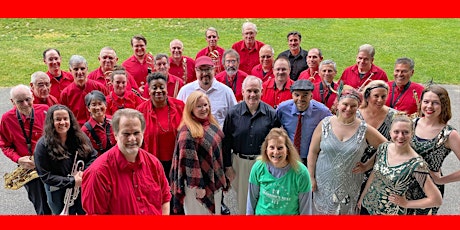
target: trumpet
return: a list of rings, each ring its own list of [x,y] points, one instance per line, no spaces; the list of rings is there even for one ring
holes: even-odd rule
[[[80,187],[75,187],[71,188],[67,188],[65,193],[64,202],[64,207],[60,214],[61,215],[68,215],[70,207],[73,206],[75,201],[78,197],[80,189]],[[78,172],[83,170],[84,166],[84,162],[83,160],[79,160],[77,161],[78,152],[77,150],[74,160],[71,173],[67,175],[69,176],[73,176],[78,173]]]

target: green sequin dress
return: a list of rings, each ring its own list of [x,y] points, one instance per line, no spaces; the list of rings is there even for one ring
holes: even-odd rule
[[[388,145],[392,142],[385,142],[378,147],[375,164],[374,165],[374,178],[369,189],[363,199],[362,205],[364,206],[371,215],[400,215],[407,214],[407,209],[399,206],[389,201],[389,195],[394,194],[404,196],[411,186],[423,187],[429,171],[426,163],[420,155],[398,165],[390,166],[388,163]]]

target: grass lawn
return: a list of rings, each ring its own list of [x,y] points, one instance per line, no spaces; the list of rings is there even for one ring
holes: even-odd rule
[[[169,53],[169,42],[176,37],[184,42],[184,54],[194,58],[198,50],[206,46],[204,32],[207,27],[212,26],[218,29],[220,38],[219,45],[229,49],[233,43],[241,39],[241,26],[245,19],[106,19],[0,19],[0,86],[8,87],[21,83],[28,84],[31,74],[38,70],[47,71],[42,59],[42,52],[47,48],[53,47],[59,49],[63,57],[62,68],[67,70],[69,57],[75,53],[83,56],[88,60],[90,71],[98,67],[97,57],[101,48],[105,46],[112,46],[117,52],[120,64],[131,55],[130,38],[136,34],[143,34],[148,40],[147,49],[154,54],[159,53]],[[257,39],[273,46],[276,54],[288,49],[286,36],[289,31],[296,30],[302,32],[302,48],[307,49],[317,47],[321,49],[325,59],[333,59],[338,65],[338,79],[345,67],[354,64],[358,47],[362,44],[369,43],[376,48],[375,63],[385,70],[391,80],[394,62],[397,58],[406,56],[414,59],[416,64],[413,81],[424,83],[433,78],[435,82],[446,84],[460,84],[460,71],[458,57],[458,51],[460,47],[460,19],[249,19],[258,26]]]

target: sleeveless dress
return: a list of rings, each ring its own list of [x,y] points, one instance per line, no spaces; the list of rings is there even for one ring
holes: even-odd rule
[[[411,140],[411,145],[414,150],[426,161],[430,170],[436,172],[440,170],[443,163],[445,159],[451,151],[451,149],[447,148],[445,144],[450,134],[455,128],[447,124],[438,134],[435,138],[429,140],[420,138],[415,135],[413,137]],[[425,194],[421,188],[416,186],[413,186],[410,193],[408,194],[407,198],[411,200],[420,199],[426,197]],[[435,214],[439,211],[439,207],[434,208],[418,209],[409,209],[408,214],[422,215]],[[440,189],[442,196],[444,193],[444,185],[436,185]],[[414,131],[418,122],[420,118],[416,118],[414,122]]]
[[[407,214],[407,209],[399,206],[389,201],[389,197],[391,194],[404,195],[411,185],[416,186],[423,187],[429,172],[427,164],[420,155],[398,165],[392,166],[388,165],[388,145],[392,142],[385,142],[379,146],[376,157],[376,161],[374,167],[374,179],[368,191],[364,197],[362,205],[372,215],[384,215],[393,214],[400,215]]]
[[[352,169],[360,160],[367,145],[365,138],[367,128],[367,124],[362,120],[356,132],[352,137],[345,141],[340,141],[333,132],[330,122],[331,116],[323,119],[322,128],[322,133],[320,145],[321,150],[316,163],[316,172],[317,190],[313,193],[314,214],[356,214],[356,205],[359,197],[359,193],[363,177],[363,174],[353,174]]]
[[[390,134],[390,130],[394,115],[398,112],[398,111],[392,108],[389,108],[389,110],[383,121],[377,129],[378,132],[381,133],[389,142],[391,139]],[[371,145],[368,145],[361,159],[361,162],[365,163],[367,161],[376,153],[377,149]],[[360,193],[362,193],[372,170],[372,168],[364,173],[364,175]],[[364,120],[363,116],[362,115],[359,110],[358,110],[356,115],[358,119]]]

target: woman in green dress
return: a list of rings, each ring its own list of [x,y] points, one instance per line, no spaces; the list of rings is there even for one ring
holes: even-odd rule
[[[391,142],[386,142],[379,145],[376,155],[374,167],[364,190],[357,205],[358,209],[361,209],[361,214],[382,215],[396,214],[398,215],[407,214],[407,208],[428,208],[440,206],[442,202],[441,193],[436,187],[429,174],[428,166],[421,156],[416,153],[410,144],[413,133],[412,126],[412,121],[406,115],[397,114],[393,120],[390,131]],[[421,188],[426,196],[422,198],[408,201],[407,197],[411,192],[410,187],[417,186]]]

